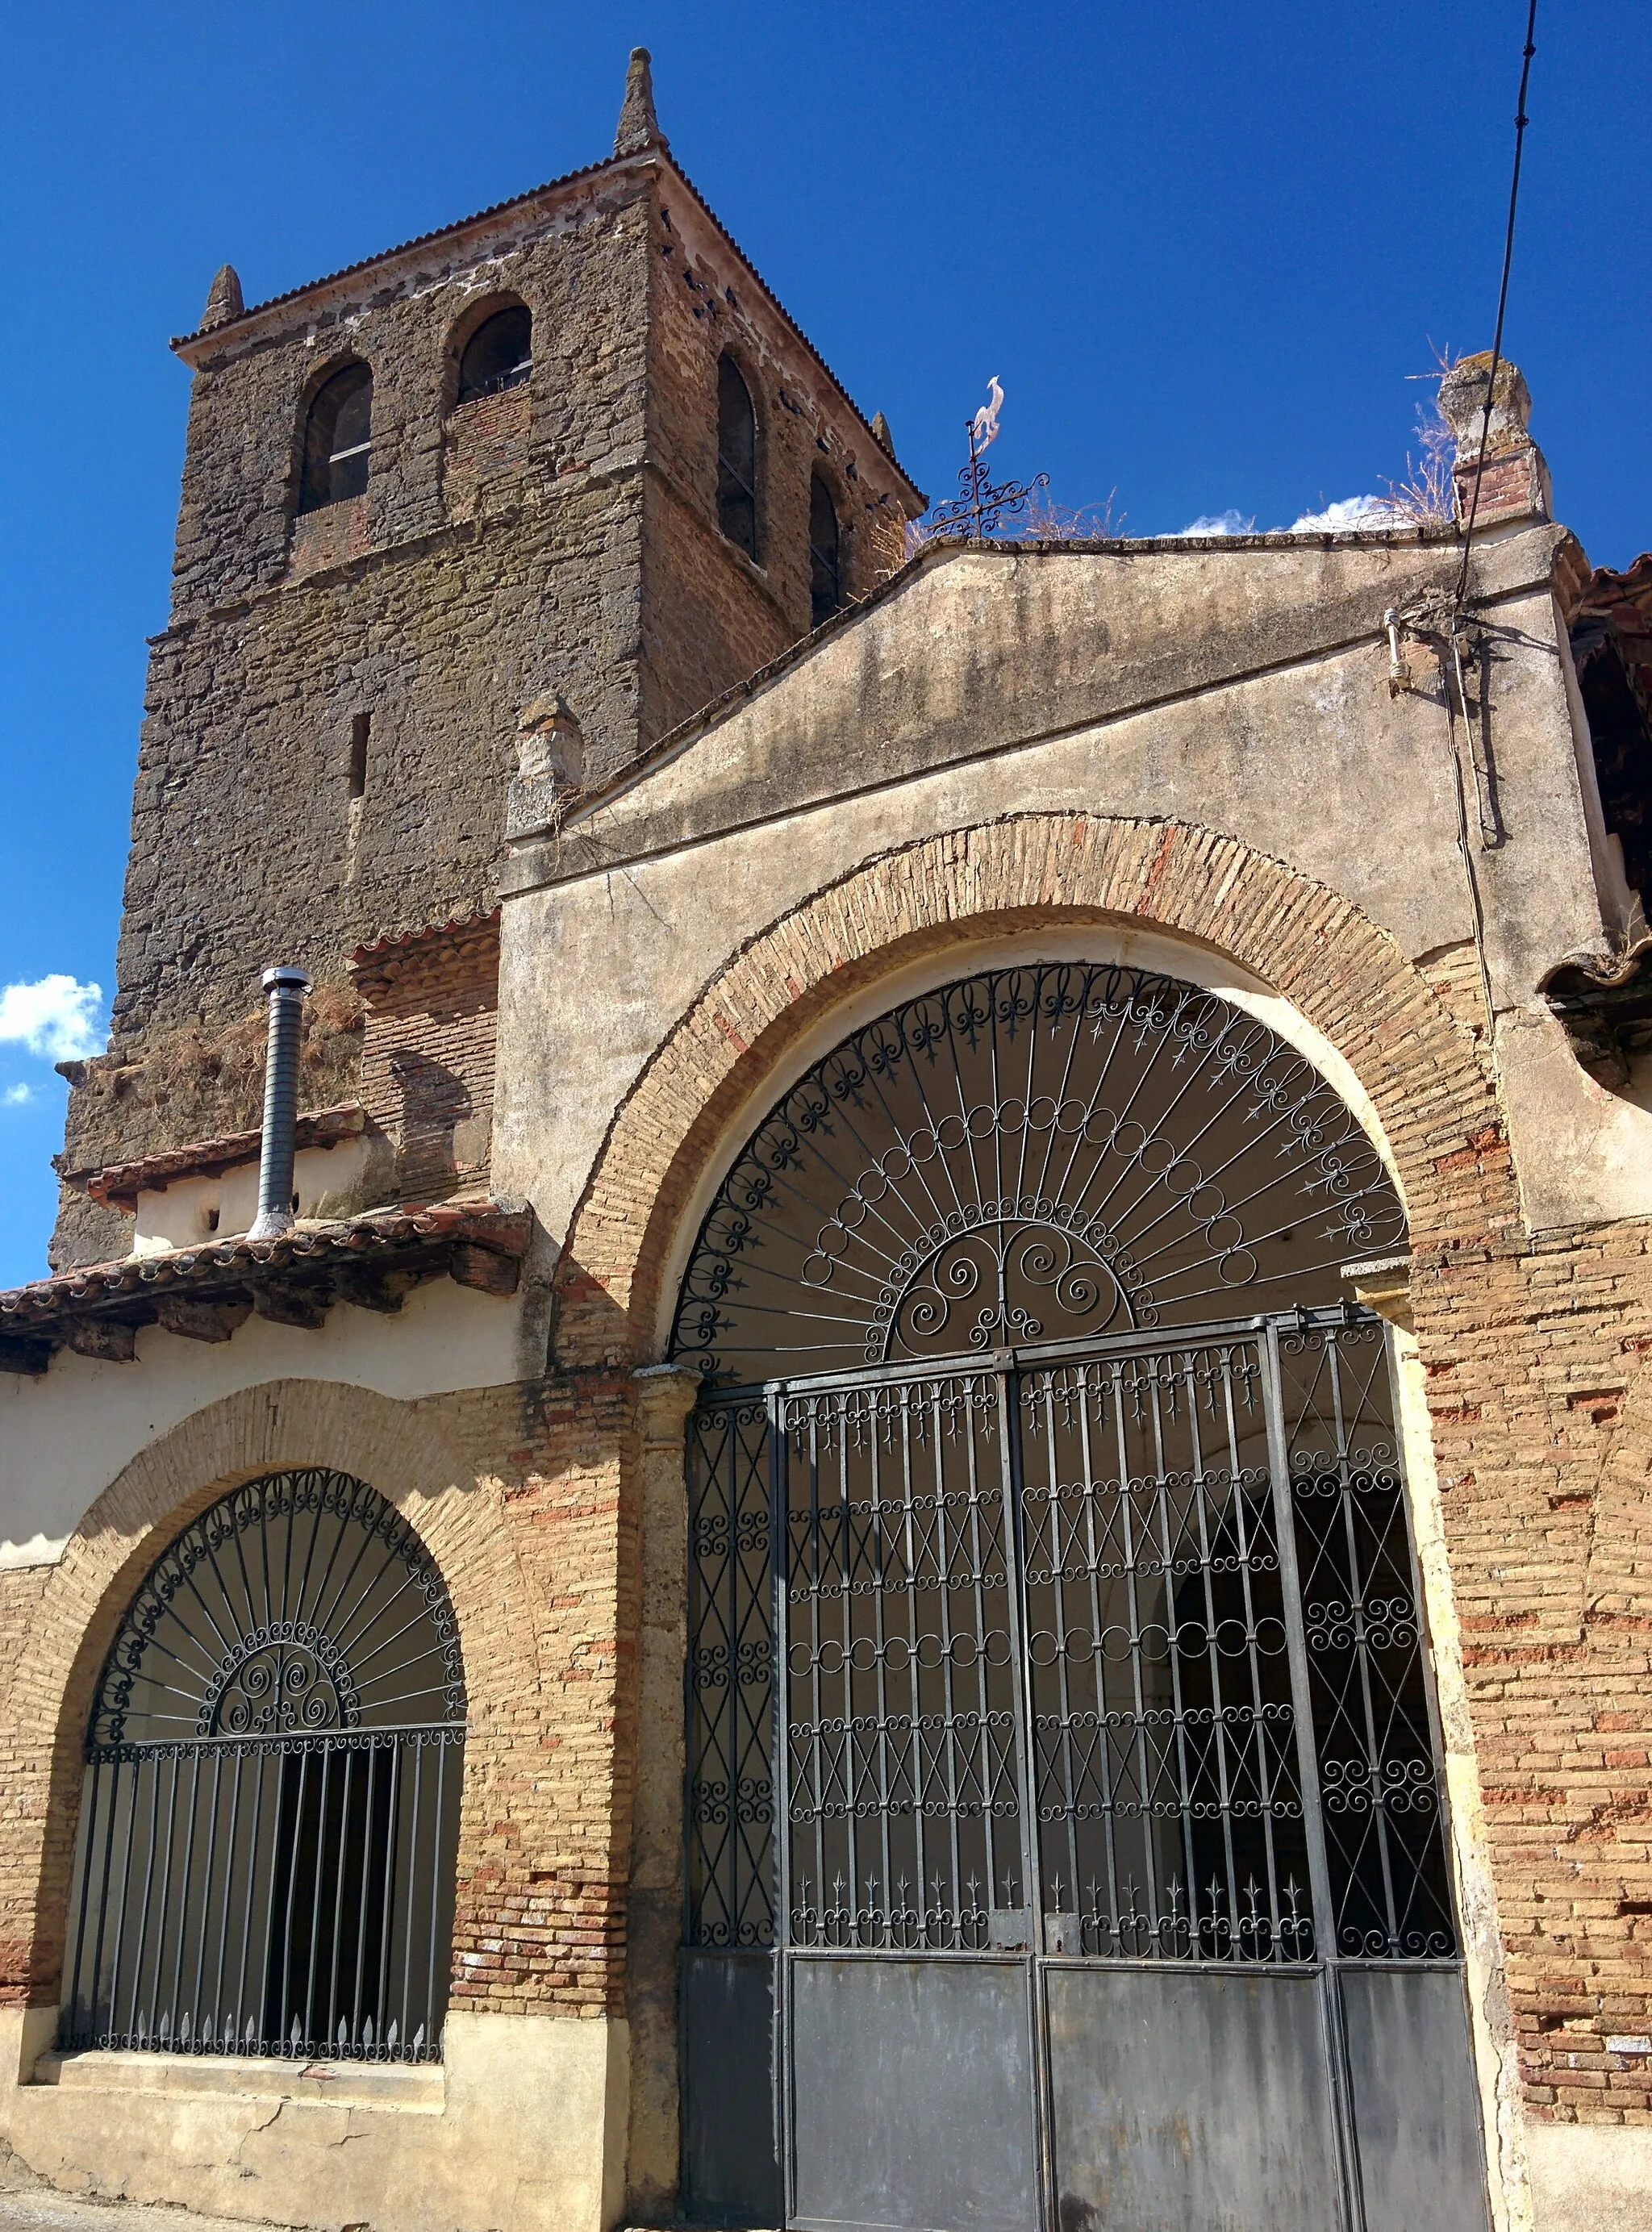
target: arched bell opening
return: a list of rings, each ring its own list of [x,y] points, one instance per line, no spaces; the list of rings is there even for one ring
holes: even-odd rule
[[[127,1606],[100,1673],[89,1723],[67,1947],[62,2035],[65,2046],[417,2062],[438,2059],[447,2001],[466,1697],[457,1624],[440,1573],[414,1529],[366,1482],[320,1468],[272,1473],[230,1490],[183,1528],[156,1560]]]
[[[1484,2208],[1478,2113],[1446,1846],[1440,1736],[1423,1642],[1386,1327],[1353,1303],[1344,1267],[1403,1248],[1404,1210],[1378,1148],[1315,1062],[1245,1005],[1169,974],[1112,962],[1030,960],[917,992],[821,1054],[748,1137],[705,1211],[677,1297],[670,1353],[704,1374],[689,1439],[689,1642],[683,2092],[687,2205],[713,2222],[783,2204],[792,2222],[1052,2222],[1077,2196],[1185,2174],[1154,2158],[1151,2133],[1187,2106],[1213,2151],[1189,2172],[1189,2222],[1243,2198],[1235,2222],[1297,2222],[1272,2154],[1215,2135],[1286,2098],[1308,2222],[1330,2180],[1383,2220],[1405,2164],[1383,2130],[1396,2041],[1407,2047],[1405,2124],[1436,2131],[1461,2222]],[[907,2110],[877,2072],[930,2070]],[[1155,2049],[1120,2066],[1117,2040],[1145,2026]],[[1241,1972],[1255,2028],[1225,2031]],[[783,2102],[778,2153],[765,2103]]]

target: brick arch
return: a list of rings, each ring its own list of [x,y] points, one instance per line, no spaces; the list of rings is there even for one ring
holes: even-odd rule
[[[97,1677],[121,1615],[153,1560],[188,1521],[240,1482],[288,1467],[320,1464],[368,1482],[411,1523],[439,1567],[459,1628],[470,1718],[460,1830],[456,1948],[473,1920],[465,1889],[478,1874],[485,1822],[500,1808],[488,1792],[524,1733],[536,1728],[535,1703],[517,1654],[499,1649],[501,1620],[520,1638],[532,1638],[535,1625],[528,1587],[498,1518],[499,1496],[426,1411],[353,1385],[295,1379],[243,1389],[196,1413],[135,1457],[90,1508],[46,1583],[1,1709],[13,1760],[0,1840],[0,2002],[50,2002],[60,1979],[87,1723]]]
[[[559,1273],[558,1356],[566,1363],[650,1353],[671,1243],[709,1158],[722,1148],[732,1117],[831,1006],[958,938],[1089,923],[1146,925],[1230,957],[1293,1005],[1347,1061],[1371,1100],[1389,1143],[1418,1249],[1478,1239],[1518,1216],[1499,1108],[1470,1037],[1390,937],[1339,893],[1234,840],[1192,825],[1060,813],[1019,815],[928,837],[858,866],[760,932],[710,980],[658,1049],[618,1112],[573,1223]]]

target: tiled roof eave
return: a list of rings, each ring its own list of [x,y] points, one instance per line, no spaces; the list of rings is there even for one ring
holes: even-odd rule
[[[166,1301],[225,1307],[229,1331],[205,1333],[200,1338],[229,1338],[237,1307],[288,1322],[318,1322],[336,1300],[365,1297],[368,1307],[394,1308],[404,1287],[441,1274],[499,1295],[515,1292],[534,1229],[532,1211],[485,1201],[378,1210],[348,1219],[305,1223],[269,1240],[236,1238],[72,1269],[0,1294],[0,1367],[28,1371],[42,1370],[51,1349],[74,1340],[75,1327],[97,1320],[131,1328],[165,1320]]]
[[[183,1145],[120,1164],[62,1171],[63,1183],[98,1202],[131,1211],[141,1192],[163,1191],[168,1186],[189,1178],[217,1177],[257,1161],[262,1148],[262,1127]],[[333,1145],[361,1134],[366,1126],[366,1110],[357,1102],[301,1113],[295,1121],[295,1146],[300,1150]]]

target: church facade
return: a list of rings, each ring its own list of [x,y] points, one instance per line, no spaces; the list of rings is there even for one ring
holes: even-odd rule
[[[1647,1065],[1652,574],[1595,572],[1555,511],[1519,373],[1470,358],[1445,384],[1474,519],[1344,534],[1062,542],[904,533],[928,503],[699,198],[659,133],[639,52],[610,159],[252,308],[227,266],[180,354],[194,374],[172,620],[153,649],[109,1054],[72,1070],[52,1275],[0,1297],[1,2129],[20,2175],[254,2219],[469,2232],[665,2224],[933,2228],[1528,2228],[1636,2223],[1652,2203],[1651,1070]]]

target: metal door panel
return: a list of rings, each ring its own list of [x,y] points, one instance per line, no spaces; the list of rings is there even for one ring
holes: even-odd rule
[[[899,2228],[899,2232],[1036,2232],[1038,2185],[1030,2015],[1025,1963],[946,1959],[827,1959],[798,1955],[790,1961],[794,2194],[788,2221],[799,2228]]]
[[[776,2151],[773,2077],[774,1963],[771,1956],[697,1954],[683,1955],[682,1976],[682,2105],[686,2215],[690,2222],[709,2225],[768,2225],[779,2222],[782,2206],[781,2170]]]
[[[1331,2232],[1343,2223],[1333,2109],[1318,1976],[1304,1974],[1129,1969],[1096,1965],[1046,1971],[1055,2190],[1060,2232]]]
[[[1461,1975],[1454,1969],[1346,1969],[1341,1975],[1342,2002],[1367,2232],[1411,2232],[1424,2224],[1448,2232],[1486,2232],[1487,2218],[1480,2120]]]

